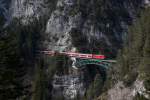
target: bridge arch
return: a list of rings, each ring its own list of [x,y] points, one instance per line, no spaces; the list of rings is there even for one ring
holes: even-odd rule
[[[77,68],[81,68],[87,65],[96,65],[105,69],[109,69],[108,68],[110,65],[111,64],[107,62],[102,60],[90,59],[82,59],[84,60],[80,60],[75,63],[75,65]]]
[[[91,72],[93,69],[97,69],[99,74],[103,77],[102,78],[103,82],[105,82],[107,76],[107,72],[106,72],[109,67],[110,67],[110,63],[104,60],[90,59],[80,59],[76,61],[75,66],[80,69],[81,68],[83,68],[90,69],[88,68],[92,69]]]

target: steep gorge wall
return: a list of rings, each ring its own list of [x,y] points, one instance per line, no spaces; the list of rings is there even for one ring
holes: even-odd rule
[[[114,66],[112,73],[110,74],[111,76],[106,85],[108,91],[103,94],[100,98],[99,100],[104,99],[104,98],[108,100],[149,100],[150,98],[149,92],[150,78],[149,70],[150,52],[150,17],[149,19],[150,13],[150,9],[149,7],[141,11],[141,17],[136,20],[132,26],[130,26],[129,31],[128,41],[125,44],[123,49],[120,53],[118,57],[118,62],[116,66],[115,68]]]

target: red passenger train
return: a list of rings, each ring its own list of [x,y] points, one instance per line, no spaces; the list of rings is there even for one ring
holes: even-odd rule
[[[61,55],[66,55],[70,57],[80,58],[89,59],[105,59],[106,58],[105,55],[89,54],[80,53],[74,52],[62,52],[50,51],[46,50],[44,51],[40,51],[40,53],[43,53],[47,55],[54,56],[58,54]]]

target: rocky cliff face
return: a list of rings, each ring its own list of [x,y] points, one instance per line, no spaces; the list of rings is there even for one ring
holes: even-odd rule
[[[39,25],[40,22],[41,26],[42,27],[38,27],[40,31],[42,38],[40,42],[42,46],[39,48],[60,51],[69,51],[75,48],[80,52],[87,53],[104,53],[107,57],[112,58],[116,57],[118,50],[122,48],[124,39],[125,41],[127,36],[127,31],[128,25],[130,25],[134,22],[136,17],[140,14],[138,12],[140,8],[144,7],[144,5],[149,5],[149,0],[126,0],[122,1],[118,0],[0,0],[0,12],[4,18],[5,22],[4,27],[7,27],[14,19],[18,19],[22,26],[29,26],[34,23]],[[69,68],[69,71],[64,73],[63,75],[59,75],[59,73],[55,73],[51,82],[50,85],[53,85],[53,90],[51,91],[54,98],[55,94],[60,95],[64,95],[65,99],[74,99],[78,94],[85,95],[86,90],[91,82],[88,84],[84,84],[88,82],[83,80],[87,76],[90,81],[93,81],[97,73],[96,74],[97,68],[91,69],[95,72],[91,72],[90,68],[83,70],[76,71]],[[56,86],[55,82],[57,82],[57,80],[61,80],[61,86]],[[72,66],[67,64],[67,68]],[[34,30],[36,35],[36,27]],[[94,73],[94,75],[88,74],[90,73]],[[70,84],[66,86],[66,84]],[[72,84],[77,83],[78,84]]]
[[[3,8],[5,11],[4,12],[6,16],[6,19],[19,18],[24,25],[34,22],[34,19],[39,19],[37,20],[43,21],[45,18],[47,23],[45,27],[45,31],[47,39],[45,40],[45,44],[47,44],[47,48],[50,49],[56,49],[62,51],[66,50],[70,50],[72,46],[78,47],[83,53],[83,50],[89,50],[93,49],[95,51],[105,52],[112,56],[116,54],[118,49],[122,47],[123,40],[126,34],[127,25],[132,23],[132,20],[137,16],[136,13],[137,9],[139,9],[144,4],[144,0],[143,1],[139,0],[135,0],[131,2],[127,1],[129,0],[123,0],[125,1],[121,2],[118,0],[113,1],[107,0],[108,1],[98,0],[92,0],[88,1],[84,0],[57,0],[53,1],[45,0],[16,0],[9,3],[9,6],[4,8],[5,2],[9,2],[10,1],[4,1],[1,3]],[[83,45],[85,46],[80,47],[81,44],[71,44],[71,38],[73,37],[69,37],[69,33],[72,32],[73,29],[78,30],[74,33],[76,34],[80,33],[79,34],[84,36],[85,38],[86,44]],[[147,0],[146,3],[148,2]],[[105,49],[103,50],[100,49]]]

